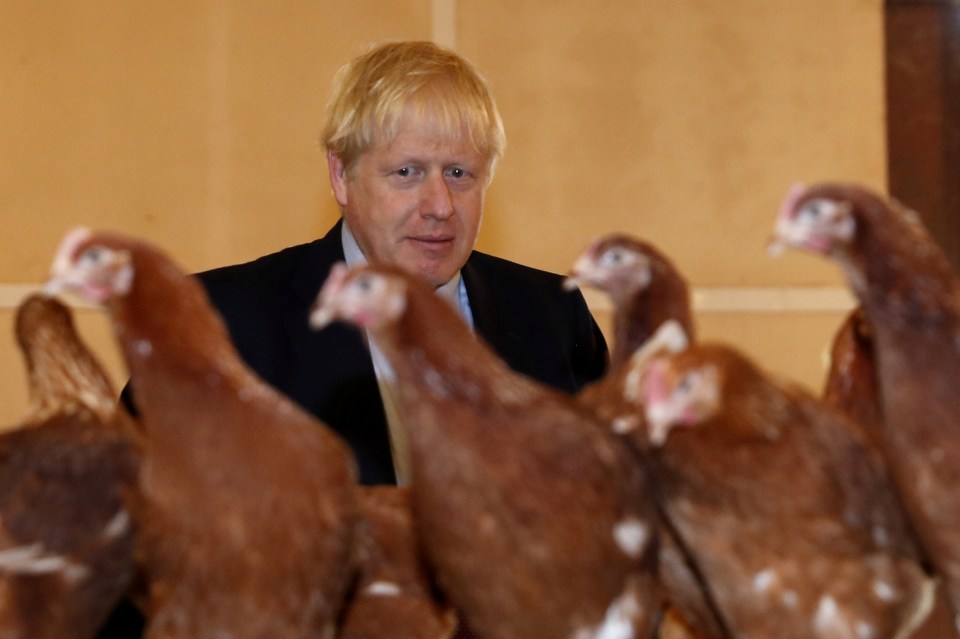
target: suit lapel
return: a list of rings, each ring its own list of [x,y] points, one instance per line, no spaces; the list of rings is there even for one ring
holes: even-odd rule
[[[285,381],[289,392],[296,401],[319,417],[341,435],[354,450],[364,483],[390,483],[394,481],[392,460],[384,413],[372,362],[361,332],[354,327],[338,323],[316,332],[308,327],[309,311],[332,265],[344,259],[340,232],[341,226],[339,222],[328,234],[313,244],[303,257],[290,282],[291,301],[285,312],[284,322],[291,353],[290,377]]]
[[[485,276],[482,261],[476,258],[477,253],[473,253],[461,271],[468,298],[476,332],[512,369],[527,374],[535,370],[529,351],[522,338],[515,330],[517,309],[505,309],[493,289],[496,284],[493,277]]]

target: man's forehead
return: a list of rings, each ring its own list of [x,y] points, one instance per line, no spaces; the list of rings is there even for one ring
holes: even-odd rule
[[[482,164],[487,160],[474,143],[465,127],[455,131],[430,120],[406,119],[399,127],[391,139],[383,139],[370,150],[384,158],[429,161],[448,161],[467,162],[473,164]]]

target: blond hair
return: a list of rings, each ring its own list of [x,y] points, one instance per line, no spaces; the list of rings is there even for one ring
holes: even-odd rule
[[[489,177],[505,148],[505,136],[500,115],[486,82],[470,63],[455,53],[430,42],[407,41],[380,44],[344,66],[335,74],[333,90],[326,107],[321,141],[326,150],[334,152],[348,170],[360,155],[376,145],[392,141],[397,133],[402,119],[406,114],[421,119],[430,118],[445,136],[458,140],[465,136],[488,162]]]

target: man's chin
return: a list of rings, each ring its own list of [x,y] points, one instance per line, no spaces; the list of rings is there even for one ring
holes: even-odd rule
[[[450,281],[456,273],[458,269],[448,265],[439,265],[431,263],[427,264],[419,263],[410,265],[401,265],[401,268],[421,278],[434,288],[438,288]]]

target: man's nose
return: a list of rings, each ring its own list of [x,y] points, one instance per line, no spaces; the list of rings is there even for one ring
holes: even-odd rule
[[[425,181],[421,200],[421,216],[426,217],[432,217],[440,219],[450,218],[454,211],[450,188],[442,173],[436,174],[431,173]]]

